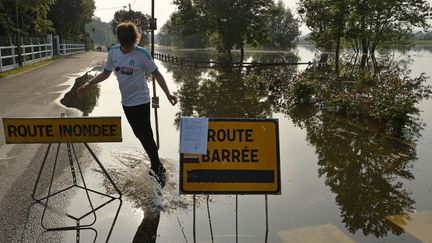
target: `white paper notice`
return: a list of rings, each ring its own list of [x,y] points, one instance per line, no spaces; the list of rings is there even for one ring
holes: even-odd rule
[[[207,152],[208,123],[208,118],[201,118],[181,117],[180,146],[180,153],[197,154],[206,154]]]

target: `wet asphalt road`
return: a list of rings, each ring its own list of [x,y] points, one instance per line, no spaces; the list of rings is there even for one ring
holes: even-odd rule
[[[31,196],[36,179],[47,145],[38,144],[16,145],[5,144],[2,120],[0,120],[1,127],[0,132],[0,242],[60,242],[61,234],[43,234],[43,229],[40,224],[40,216],[41,206],[32,204]],[[88,71],[93,67],[104,62],[107,53],[89,52],[59,59],[50,64],[22,74],[0,80],[0,117],[57,117],[64,112],[68,116],[78,116],[79,112],[62,106],[58,101],[65,92],[73,83],[75,78],[81,73]],[[42,180],[40,186],[41,192],[48,183],[47,180]],[[59,204],[67,198],[52,201]]]

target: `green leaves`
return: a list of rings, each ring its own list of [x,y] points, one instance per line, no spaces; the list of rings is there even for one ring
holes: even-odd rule
[[[94,0],[56,0],[54,5],[51,6],[48,13],[48,19],[52,22],[57,34],[63,39],[74,40],[84,39],[85,29],[85,24],[91,21],[93,14],[95,9]]]
[[[312,39],[318,47],[326,51],[336,51],[336,62],[337,64],[338,50],[342,47],[337,44],[341,44],[345,43],[354,48],[357,53],[361,51],[363,55],[374,54],[378,48],[383,49],[409,47],[409,37],[415,27],[427,28],[431,26],[427,21],[427,16],[430,11],[430,4],[425,0],[339,0],[335,1],[327,0],[300,0],[298,11],[302,19],[312,32]]]
[[[380,123],[389,133],[399,134],[403,133],[404,129],[416,126],[416,117],[420,114],[416,105],[420,100],[429,98],[431,95],[432,87],[424,84],[428,78],[423,74],[415,78],[410,78],[407,74],[395,69],[382,69],[378,75],[366,72],[365,70],[358,68],[352,72],[343,73],[339,76],[332,72],[321,68],[310,68],[294,77],[289,83],[285,97],[285,108],[288,110],[294,110],[303,108],[308,106],[312,106],[319,109],[323,112],[329,112],[348,116],[357,119],[372,119]]]
[[[133,17],[137,16],[141,18],[143,22],[141,26],[141,39],[139,43],[139,45],[144,46],[148,44],[149,42],[148,40],[149,24],[151,18],[152,17],[139,11],[120,10],[115,12],[113,20],[110,22],[114,35],[116,30],[118,24],[119,24],[124,21],[132,21]]]

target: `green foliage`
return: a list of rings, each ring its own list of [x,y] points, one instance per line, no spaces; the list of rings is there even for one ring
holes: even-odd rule
[[[276,5],[270,8],[269,13],[267,25],[267,29],[270,29],[269,34],[268,43],[264,45],[271,48],[284,49],[291,48],[295,46],[295,41],[300,34],[299,27],[299,20],[295,19],[289,8],[285,8],[284,2],[280,1]]]
[[[369,53],[374,54],[377,48],[388,48],[406,46],[409,44],[408,40],[414,27],[420,27],[425,29],[429,27],[427,20],[430,10],[430,6],[427,0],[384,0],[380,1],[372,0],[363,0],[359,1],[349,0],[340,0],[336,1],[324,0],[300,0],[299,7],[299,12],[307,26],[312,30],[312,40],[320,47],[327,51],[337,49],[336,44],[341,38],[353,47],[355,51],[360,52],[367,55]]]
[[[201,23],[205,26],[205,28],[219,50],[227,52],[228,58],[231,58],[231,50],[236,46],[242,49],[245,43],[254,44],[263,43],[266,41],[267,31],[265,23],[268,10],[273,3],[271,0],[196,0],[194,2],[198,12],[198,14],[202,19]]]
[[[178,8],[179,9],[170,16],[170,21],[166,23],[166,33],[171,37],[171,41],[174,46],[184,48],[201,48],[206,46],[208,42],[208,38],[205,29],[202,24],[196,8],[193,5],[191,0],[178,0],[174,1]]]
[[[100,46],[110,46],[110,44],[116,41],[116,39],[112,31],[111,25],[107,23],[103,22],[102,22],[100,18],[95,17],[91,22],[85,25],[86,34],[87,33],[91,36],[93,41],[95,45]]]
[[[120,10],[115,12],[113,20],[110,22],[113,33],[115,34],[116,28],[121,22],[128,21],[132,21],[133,18],[137,16],[141,18],[143,22],[141,26],[141,39],[139,43],[140,46],[144,46],[149,44],[149,25],[151,16],[150,16],[139,11]]]
[[[85,24],[91,21],[95,9],[94,0],[56,0],[54,5],[50,9],[48,13],[48,18],[54,25],[56,32],[62,39],[73,40],[85,40]]]
[[[51,21],[47,19],[47,15],[50,8],[54,4],[54,0],[39,0],[35,1],[31,0],[22,0],[18,2],[18,11],[19,17],[18,21],[20,26],[20,31],[22,35],[27,36],[40,36],[45,35],[48,33],[54,33],[53,24]],[[0,3],[0,36],[11,36],[16,30],[15,5],[15,0],[2,0]]]
[[[420,114],[416,105],[420,100],[429,98],[432,93],[431,86],[425,85],[427,78],[423,74],[416,78],[411,78],[405,73],[396,70],[384,69],[377,75],[366,73],[362,69],[358,69],[354,72],[342,73],[339,77],[329,69],[315,68],[311,68],[294,77],[290,82],[286,94],[284,107],[289,110],[294,109],[294,110],[306,105],[314,106],[322,111],[344,115],[359,119],[368,118],[379,122],[384,129],[392,133],[401,134],[406,129],[412,127],[416,124],[416,117]]]
[[[159,32],[155,37],[155,42],[161,45],[166,46],[170,46],[176,44],[176,43],[171,40],[173,39],[169,33],[169,29],[171,28],[172,24],[171,25],[171,20],[168,20],[161,28]]]

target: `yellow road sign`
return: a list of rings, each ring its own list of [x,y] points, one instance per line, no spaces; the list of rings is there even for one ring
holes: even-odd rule
[[[3,123],[5,138],[7,144],[34,143],[81,142],[122,142],[121,117],[85,117],[83,118],[3,118]]]
[[[207,154],[203,155],[189,154],[180,154],[180,192],[184,194],[194,194],[198,193],[213,194],[280,194],[280,169],[279,146],[278,121],[275,119],[209,119]]]

